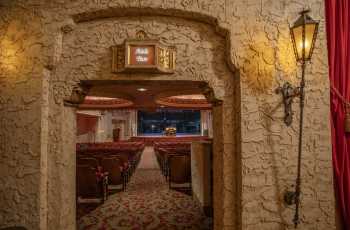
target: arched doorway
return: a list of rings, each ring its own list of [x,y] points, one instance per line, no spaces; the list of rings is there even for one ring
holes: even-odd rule
[[[55,71],[50,82],[50,89],[49,114],[51,118],[48,125],[50,134],[49,151],[52,157],[48,163],[48,180],[50,181],[48,193],[49,211],[49,222],[61,227],[72,228],[75,224],[75,199],[75,128],[72,124],[75,119],[75,108],[64,104],[64,99],[82,96],[78,93],[85,90],[78,85],[83,81],[89,80],[104,81],[118,81],[129,80],[160,81],[164,80],[181,81],[202,81],[208,86],[203,88],[203,92],[214,105],[213,112],[214,140],[214,207],[214,226],[220,229],[223,225],[232,226],[239,222],[240,182],[240,102],[239,79],[227,63],[225,36],[217,33],[215,28],[208,24],[175,17],[161,16],[155,12],[155,17],[150,15],[138,17],[132,15],[127,18],[121,17],[84,21],[79,21],[70,29],[65,30],[58,45],[59,49],[60,64]],[[111,56],[110,47],[123,42],[127,38],[135,37],[140,29],[146,32],[150,37],[158,39],[167,45],[175,46],[177,53],[176,69],[173,75],[140,73],[124,74],[111,74]]]

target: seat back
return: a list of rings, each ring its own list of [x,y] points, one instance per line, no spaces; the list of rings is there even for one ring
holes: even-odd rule
[[[129,163],[129,158],[128,154],[123,153],[119,153],[115,155],[113,155],[122,161],[124,163]]]
[[[97,198],[102,197],[102,189],[99,185],[99,183],[96,176],[96,172],[95,169],[88,165],[78,165],[77,168],[77,174],[76,178],[77,186],[77,196],[79,196],[83,198]]]
[[[20,226],[15,226],[11,227],[1,228],[0,230],[27,230],[27,228]]]
[[[170,173],[169,177],[169,181],[173,183],[190,183],[191,181],[191,166],[190,157],[186,155],[170,155],[169,158],[169,173]]]
[[[91,157],[85,158],[86,157],[82,158],[78,158],[77,161],[77,165],[87,165],[95,169],[97,169],[99,164],[98,163],[97,159]]]
[[[121,170],[122,164],[120,160],[115,157],[110,157],[112,158],[103,158],[101,161],[101,165],[104,172],[108,172],[108,183],[112,185],[116,185],[123,184],[123,179]]]

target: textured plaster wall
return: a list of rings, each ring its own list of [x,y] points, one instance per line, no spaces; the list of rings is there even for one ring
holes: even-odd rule
[[[290,189],[295,180],[297,159],[298,111],[298,104],[294,104],[293,110],[296,116],[293,125],[288,128],[282,123],[283,113],[283,107],[279,105],[280,97],[276,96],[273,91],[277,86],[288,80],[294,83],[300,78],[300,73],[293,67],[295,65],[288,35],[288,22],[292,23],[297,16],[297,12],[305,6],[304,1],[261,1],[261,4],[249,4],[258,1],[249,1],[234,6],[233,33],[238,32],[233,36],[235,47],[232,53],[234,60],[241,71],[242,129],[242,223],[243,229],[271,229],[292,228],[291,223],[295,210],[282,204],[283,194],[286,189]],[[329,117],[329,90],[326,41],[323,1],[308,1],[308,5],[312,10],[312,17],[321,20],[319,34],[312,62],[307,68],[306,99],[302,169],[301,229],[335,229],[334,222],[334,201],[332,177],[331,152]]]
[[[45,94],[43,90],[45,75],[40,58],[43,44],[41,39],[43,35],[41,29],[40,12],[25,7],[21,8],[16,8],[9,6],[0,6],[0,227],[14,224],[26,226],[30,229],[39,229],[41,206],[41,197],[45,192],[41,193],[42,184],[41,176],[46,167],[41,163],[42,156],[46,154],[45,149],[41,145],[45,140],[45,131],[42,125],[42,119],[45,115],[45,111],[41,107],[45,100]]]
[[[4,1],[0,2],[0,138],[0,178],[1,184],[0,197],[3,204],[0,208],[0,226],[19,223],[33,229],[74,229],[74,153],[75,132],[72,125],[74,109],[64,107],[61,99],[70,94],[73,85],[83,79],[167,79],[169,76],[146,76],[114,75],[110,73],[110,59],[109,46],[134,36],[138,29],[142,29],[152,36],[159,37],[165,44],[174,45],[178,48],[177,70],[172,79],[193,79],[206,81],[214,90],[216,97],[223,100],[223,105],[213,108],[215,134],[224,144],[214,141],[214,152],[223,154],[213,156],[216,163],[215,180],[216,192],[221,199],[214,201],[216,224],[216,229],[290,229],[293,209],[282,204],[283,192],[294,183],[296,168],[297,140],[297,115],[292,127],[286,128],[283,122],[283,109],[280,96],[274,94],[274,89],[288,79],[295,84],[300,75],[296,68],[289,38],[288,24],[296,19],[298,11],[305,7],[312,7],[312,17],[322,20],[312,64],[308,66],[307,77],[302,189],[301,224],[300,229],[334,229],[334,205],[331,162],[329,115],[329,90],[323,0],[310,0],[306,5],[304,0],[234,0],[167,0],[71,1],[59,0],[47,2],[33,0],[25,1]],[[238,71],[231,73],[225,64],[227,50],[230,68],[235,66]],[[297,105],[292,109],[298,114]]]

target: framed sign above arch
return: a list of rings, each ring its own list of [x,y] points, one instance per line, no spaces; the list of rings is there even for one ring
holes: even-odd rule
[[[116,73],[135,72],[165,73],[169,74],[174,73],[175,69],[175,62],[176,52],[174,47],[162,45],[159,40],[149,39],[144,31],[139,31],[136,35],[137,39],[126,39],[123,44],[114,46],[112,46],[112,72]]]

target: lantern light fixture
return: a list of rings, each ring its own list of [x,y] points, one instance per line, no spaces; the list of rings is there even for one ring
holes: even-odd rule
[[[287,81],[283,86],[278,88],[275,92],[282,94],[282,96],[285,108],[285,113],[284,122],[289,127],[292,123],[293,117],[292,106],[293,98],[299,95],[300,101],[300,111],[299,128],[298,151],[298,159],[295,191],[286,191],[284,198],[285,202],[289,205],[295,205],[295,214],[293,220],[296,229],[300,221],[299,216],[300,199],[301,189],[301,170],[302,148],[303,126],[304,102],[305,98],[305,94],[304,90],[305,86],[305,70],[307,61],[310,61],[312,56],[316,40],[318,30],[319,22],[312,19],[308,14],[311,10],[303,10],[300,14],[300,16],[290,28],[290,33],[293,45],[296,61],[301,64],[301,79],[299,87],[294,87]]]
[[[305,73],[305,69],[307,61],[310,61],[312,56],[318,32],[319,22],[311,18],[308,14],[311,10],[304,10],[300,12],[300,16],[290,28],[290,34],[294,51],[295,56],[297,63],[301,63],[302,75],[300,85],[300,87],[294,87],[287,81],[283,86],[276,89],[276,93],[282,94],[285,110],[285,114],[284,121],[287,126],[289,126],[292,124],[293,118],[292,106],[293,98],[299,95],[304,89],[305,81],[304,77]]]
[[[296,20],[292,27],[290,27],[290,33],[297,62],[303,63],[310,60],[312,55],[317,35],[318,29],[319,21],[313,20],[308,14],[311,10],[305,10],[300,13],[300,17]]]

